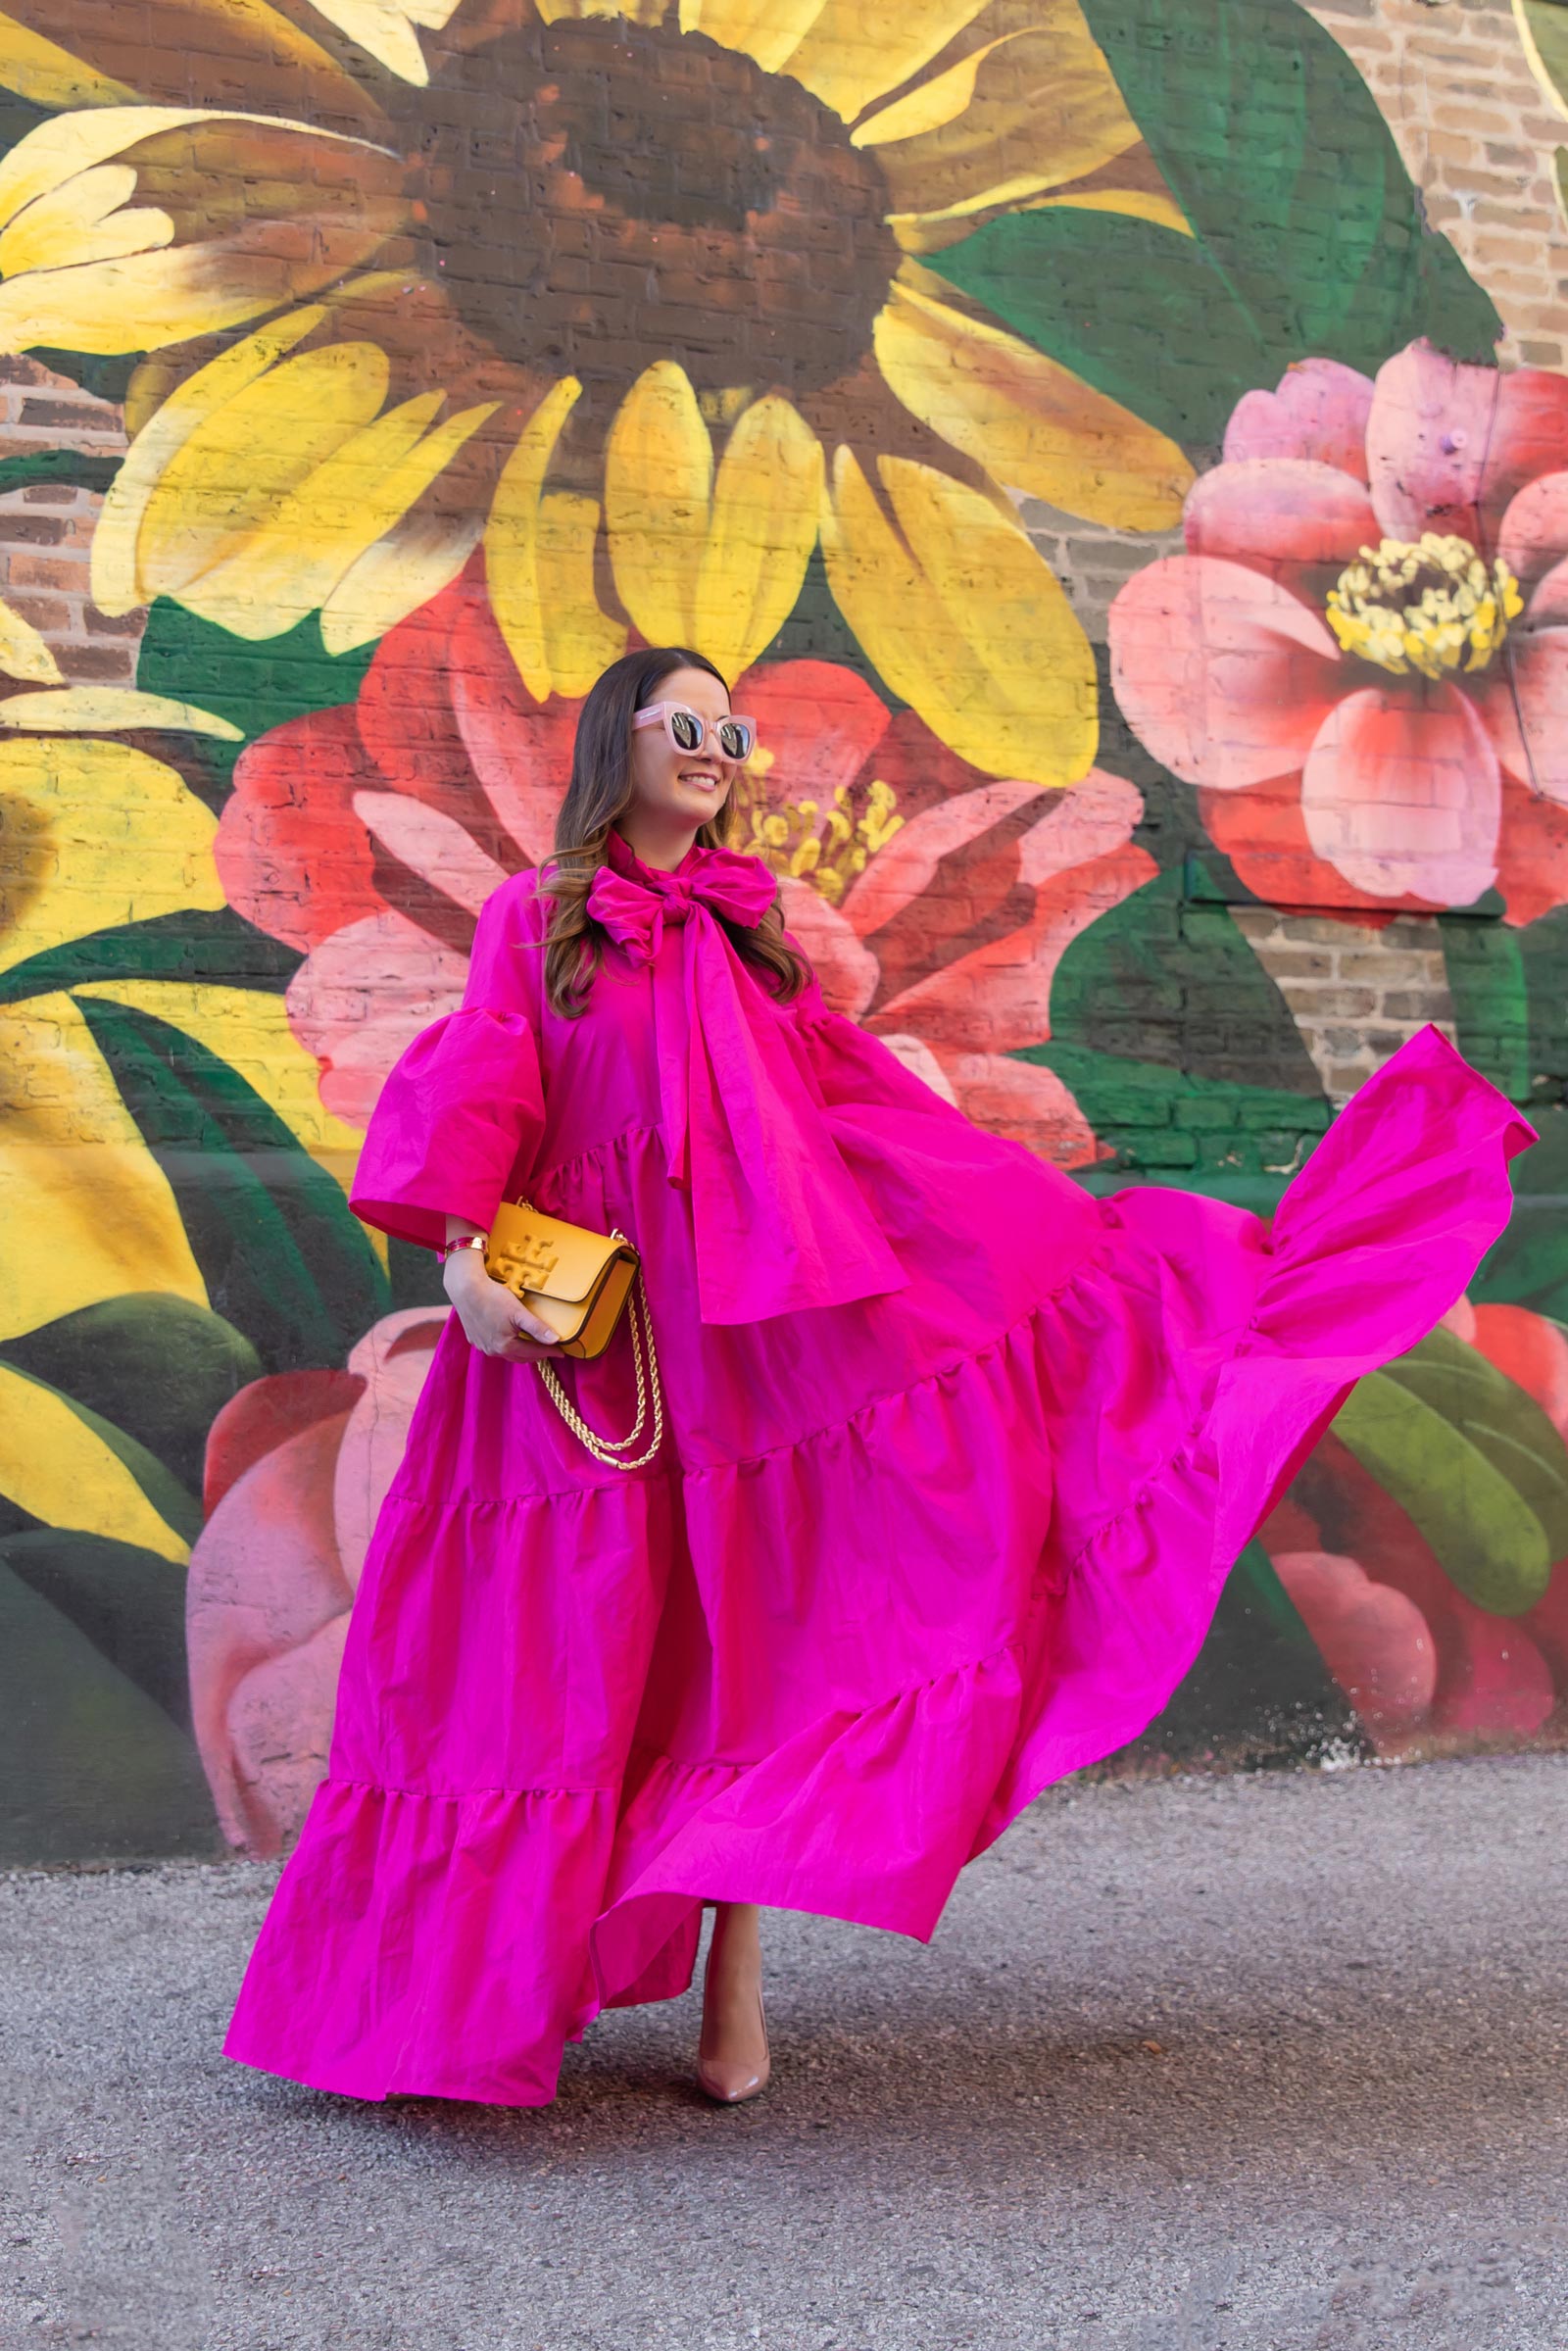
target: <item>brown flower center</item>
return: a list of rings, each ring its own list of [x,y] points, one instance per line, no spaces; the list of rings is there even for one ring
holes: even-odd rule
[[[432,89],[407,92],[404,132],[422,220],[422,269],[445,286],[466,324],[505,359],[617,392],[654,361],[678,354],[699,393],[774,386],[802,395],[850,375],[863,356],[901,255],[885,220],[888,199],[875,158],[853,147],[844,123],[802,86],[703,35],[608,19],[566,19],[507,33],[443,67]]]

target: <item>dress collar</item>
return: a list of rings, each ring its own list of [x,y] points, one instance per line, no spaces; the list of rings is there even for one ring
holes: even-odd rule
[[[646,866],[612,827],[585,907],[637,966],[649,967],[667,1181],[689,1191],[699,1316],[707,1323],[745,1323],[803,1308],[846,1302],[906,1287],[907,1279],[837,1145],[830,1114],[794,1023],[769,1005],[714,914],[754,927],[775,901],[778,880],[761,858],[695,844],[672,872]]]
[[[686,879],[720,853],[694,840],[677,866],[670,870],[647,864],[632,849],[617,827],[612,823],[607,837],[606,861],[616,871],[654,888],[665,888],[678,879]]]

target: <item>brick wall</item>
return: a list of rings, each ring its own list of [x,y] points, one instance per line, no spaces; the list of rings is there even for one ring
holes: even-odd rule
[[[1568,363],[1568,232],[1552,176],[1554,150],[1568,141],[1568,121],[1555,110],[1532,73],[1507,0],[1320,0],[1313,12],[1354,60],[1377,97],[1410,173],[1426,197],[1430,225],[1446,233],[1497,305],[1508,331],[1500,352],[1504,362],[1563,368]]]
[[[1397,1048],[1429,1022],[1452,1036],[1452,1005],[1443,946],[1435,917],[1406,916],[1378,929],[1325,916],[1285,914],[1267,906],[1238,906],[1232,916],[1282,992],[1330,1099],[1342,1102]]]
[[[110,617],[95,607],[90,594],[90,542],[100,497],[80,486],[37,481],[0,500],[0,596],[46,638],[68,683],[126,685],[133,680],[142,616]],[[0,461],[65,447],[110,458],[122,452],[126,444],[120,408],[93,396],[28,357],[0,358]]]

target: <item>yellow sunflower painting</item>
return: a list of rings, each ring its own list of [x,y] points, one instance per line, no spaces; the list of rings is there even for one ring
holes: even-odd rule
[[[1093,661],[1064,592],[1022,529],[1009,488],[1109,528],[1152,531],[1177,521],[1191,469],[1170,439],[1015,336],[928,267],[930,257],[1015,209],[1083,206],[1184,226],[1074,0],[632,0],[626,14],[544,0],[154,0],[150,15],[95,0],[13,0],[0,22],[0,81],[44,117],[0,161],[0,349],[138,355],[126,400],[131,451],[104,505],[93,551],[95,600],[116,615],[167,596],[244,639],[270,639],[317,612],[329,652],[368,645],[444,587],[482,544],[492,608],[530,692],[579,695],[629,637],[695,643],[733,675],[760,655],[793,611],[818,545],[833,599],[882,679],[963,757],[991,773],[1060,786],[1087,772],[1098,741]]]

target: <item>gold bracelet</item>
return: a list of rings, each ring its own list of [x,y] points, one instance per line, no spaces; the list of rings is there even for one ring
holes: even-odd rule
[[[459,1250],[470,1249],[486,1249],[488,1246],[488,1235],[481,1233],[462,1236],[439,1247],[437,1253],[439,1262],[444,1263],[449,1256]]]

